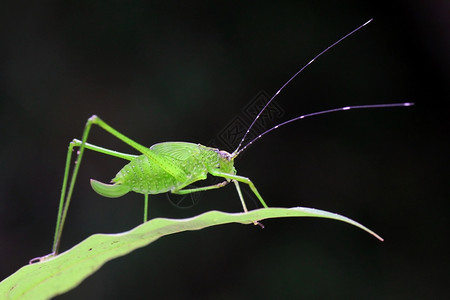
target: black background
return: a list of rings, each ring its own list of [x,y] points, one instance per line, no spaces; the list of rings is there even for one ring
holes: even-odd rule
[[[449,89],[449,5],[447,1],[416,1],[331,1],[225,2],[191,1],[184,3],[133,1],[66,1],[24,5],[18,2],[3,3],[0,14],[0,132],[1,136],[0,189],[0,278],[5,278],[33,258],[50,252],[68,141],[80,137],[86,118],[95,113],[126,135],[147,146],[164,141],[187,141],[206,144],[262,89],[272,94],[307,61],[341,36],[373,17],[375,21],[315,62],[276,99],[285,112],[281,121],[302,114],[341,106],[412,101],[415,107],[366,110],[332,114],[297,122],[266,136],[235,161],[238,174],[251,178],[270,207],[308,206],[340,213],[361,222],[386,238],[383,244],[361,230],[335,221],[316,219],[284,219],[264,221],[265,229],[235,224],[165,237],[151,245],[109,263],[75,289],[57,299],[181,299],[268,299],[272,298],[341,299],[436,299],[448,295],[449,239],[448,203]],[[139,224],[142,217],[142,195],[130,194],[118,199],[102,198],[89,187],[89,177],[108,182],[123,165],[122,160],[87,151],[61,243],[64,251],[95,232],[123,232]],[[150,196],[149,213],[151,217],[185,218],[213,209],[234,212],[242,211],[235,190],[232,186],[202,194],[200,203],[188,211],[172,207],[164,195]],[[95,127],[89,141],[103,147],[134,153],[130,148]],[[259,205],[247,198],[250,209]]]

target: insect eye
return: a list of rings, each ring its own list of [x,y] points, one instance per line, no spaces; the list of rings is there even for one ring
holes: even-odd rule
[[[228,161],[232,160],[231,159],[231,155],[226,151],[221,151],[223,150],[219,151],[220,156]]]

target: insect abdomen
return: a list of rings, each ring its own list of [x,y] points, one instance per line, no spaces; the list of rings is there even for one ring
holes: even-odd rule
[[[120,170],[112,181],[115,183],[126,185],[134,192],[145,194],[155,194],[167,192],[174,188],[178,184],[175,178],[156,165],[151,163],[145,155],[142,155],[137,157]]]

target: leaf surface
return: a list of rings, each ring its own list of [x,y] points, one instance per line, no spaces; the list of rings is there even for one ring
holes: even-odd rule
[[[94,234],[67,251],[42,262],[24,266],[0,283],[0,299],[48,299],[68,291],[76,287],[85,279],[97,271],[102,265],[111,260],[129,253],[136,249],[146,246],[161,237],[167,235],[187,231],[199,230],[211,226],[232,223],[250,224],[254,221],[272,218],[291,217],[318,217],[339,220],[358,227],[382,240],[378,235],[364,226],[346,217],[325,211],[311,208],[295,207],[297,208],[266,208],[254,210],[247,213],[227,213],[216,211],[211,211],[192,218],[180,219],[155,218],[126,232],[115,234]]]

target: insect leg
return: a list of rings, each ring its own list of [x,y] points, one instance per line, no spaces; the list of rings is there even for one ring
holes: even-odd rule
[[[176,190],[171,191],[172,194],[183,195],[191,194],[197,192],[204,191],[221,188],[229,183],[228,181],[225,181],[214,185],[201,187],[191,188],[184,188],[185,186],[181,190],[180,188]],[[178,203],[174,203],[173,204],[169,197],[169,201],[170,200],[172,205],[178,207],[178,204],[182,202],[184,198],[184,196]],[[194,198],[192,198],[193,203],[194,205],[195,201]],[[192,196],[190,197],[195,197],[196,196]]]
[[[248,210],[245,203],[240,187],[238,181],[234,180],[233,181],[233,182],[235,185],[239,197],[245,213],[249,212],[248,211]]]
[[[240,188],[239,183],[238,181],[233,179],[234,180],[232,180],[235,185],[237,191],[243,207],[245,213],[249,212],[248,211]],[[253,221],[253,224],[256,225],[261,226],[259,227],[264,228],[264,225],[261,223],[257,221]]]
[[[187,194],[195,192],[210,190],[220,188],[228,184],[230,182],[226,180],[220,183],[214,185],[196,188],[176,190],[172,191],[172,193],[177,194]],[[247,213],[248,211],[241,192],[238,181],[233,179],[233,183],[234,183],[243,207],[244,212]],[[263,228],[265,227],[260,223],[254,220],[253,224],[261,226]],[[267,207],[261,197],[260,199],[265,207]],[[255,189],[257,194],[257,196],[260,194],[257,192],[256,187]]]
[[[137,155],[128,154],[108,149],[88,143],[85,143],[84,146],[87,149],[97,152],[116,157],[131,161],[133,159],[137,157]],[[83,142],[77,139],[73,139],[71,143],[72,145],[73,143],[73,147],[77,147],[75,146],[81,147],[82,143]]]
[[[66,195],[67,181],[68,181],[70,166],[72,158],[71,159],[74,145],[70,142],[69,145],[68,152],[67,152],[65,168],[61,193],[59,206],[58,211],[57,220],[54,237],[54,240],[52,248],[52,253],[42,258],[50,257],[57,254],[59,246],[61,236],[62,232],[62,228],[64,224],[65,216],[67,213],[67,197],[70,203],[70,198],[69,194],[65,199]],[[70,180],[73,181],[75,180]]]
[[[57,221],[52,249],[50,256],[57,255],[59,248],[62,233],[70,202],[73,192],[78,172],[82,159],[85,148],[102,153],[129,160],[135,157],[134,155],[125,154],[90,144],[87,143],[87,139],[92,125],[99,119],[95,116],[92,116],[87,122],[84,129],[81,141],[74,139],[69,145],[67,154],[63,182],[58,211]],[[73,169],[68,189],[67,189],[70,167],[72,158],[72,154],[74,147],[79,147],[77,160]]]
[[[238,182],[242,182],[248,185],[253,192],[259,200],[263,206],[263,207],[268,208],[268,207],[256,188],[252,182],[249,178],[237,175],[222,172],[214,170],[210,171],[210,173],[214,176],[222,177],[224,178],[233,180]],[[236,185],[239,195],[239,192],[238,185]],[[243,202],[243,199],[240,200]]]
[[[226,181],[213,185],[202,187],[187,189],[182,189],[170,191],[174,194],[180,194],[178,195],[188,194],[196,192],[205,191],[220,188],[228,184],[229,182],[227,181]]]
[[[148,194],[144,194],[144,223],[147,222],[148,216]]]
[[[57,222],[55,231],[53,247],[52,248],[52,254],[55,255],[57,254],[59,246],[63,228],[67,214],[72,193],[73,193],[74,186],[77,174],[81,161],[80,157],[82,152],[84,148],[94,151],[113,156],[128,160],[132,159],[137,156],[134,155],[122,153],[97,146],[87,143],[83,144],[80,140],[74,139],[69,145],[67,154],[62,190],[60,198],[60,202],[58,210]],[[78,154],[78,158],[76,162],[74,167],[70,184],[69,188],[69,192],[67,192],[67,186],[69,175],[70,167],[72,159],[72,152],[75,147],[80,147]]]

